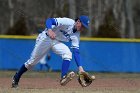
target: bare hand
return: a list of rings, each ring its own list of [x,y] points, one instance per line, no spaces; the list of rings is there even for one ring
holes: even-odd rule
[[[55,39],[56,35],[50,28],[47,33],[51,39]]]

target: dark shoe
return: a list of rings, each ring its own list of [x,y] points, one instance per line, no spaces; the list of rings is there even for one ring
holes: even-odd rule
[[[66,75],[60,80],[60,84],[63,86],[64,86],[70,81],[74,78],[75,74],[73,71],[71,72]]]
[[[15,78],[15,75],[12,79],[12,88],[18,88],[18,84],[19,80]]]

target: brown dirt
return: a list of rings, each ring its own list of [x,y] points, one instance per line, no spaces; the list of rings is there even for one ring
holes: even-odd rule
[[[79,84],[76,78],[75,78],[65,86],[61,86],[59,83],[59,79],[49,77],[43,78],[45,77],[39,78],[23,78],[25,77],[21,78],[19,85],[20,85],[20,88],[27,89],[61,89],[70,88],[74,88],[79,89],[77,88],[82,88]],[[98,78],[100,79],[96,79],[89,87],[86,87],[86,89],[96,89],[94,88],[98,89],[105,88],[110,89],[114,88],[115,89],[139,89],[140,87],[140,79],[136,78],[137,79],[129,78],[131,79],[117,78]],[[10,88],[11,86],[11,80],[13,79],[6,77],[1,77],[0,80],[0,88]]]

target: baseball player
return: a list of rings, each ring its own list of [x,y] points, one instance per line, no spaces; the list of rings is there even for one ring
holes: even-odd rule
[[[52,69],[48,63],[48,61],[49,61],[51,57],[50,54],[45,54],[47,55],[43,56],[39,62],[40,64],[40,72],[43,68],[44,65],[48,70],[50,72]],[[47,59],[46,60],[46,58],[47,58]]]
[[[24,73],[38,63],[41,58],[51,50],[62,57],[63,60],[62,65],[61,77],[60,84],[64,86],[65,85],[75,76],[75,73],[73,71],[68,73],[70,63],[72,58],[72,54],[69,48],[62,42],[71,42],[71,47],[73,48],[73,52],[74,58],[78,67],[79,72],[84,72],[80,59],[79,48],[80,31],[81,32],[85,29],[83,28],[88,28],[89,20],[88,16],[82,15],[80,16],[74,20],[69,18],[48,18],[46,21],[46,27],[44,31],[38,35],[35,46],[29,59],[29,60],[26,61],[16,73],[13,77],[12,84],[12,88],[17,88],[18,86],[19,81],[23,73]]]

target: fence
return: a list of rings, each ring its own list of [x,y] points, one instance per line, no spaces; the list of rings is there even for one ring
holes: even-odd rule
[[[140,40],[136,39],[120,39],[102,38],[81,38],[80,44],[80,48],[81,60],[86,71],[105,72],[140,72],[140,64],[139,66],[140,60],[140,56],[139,58],[140,52]],[[31,51],[32,52],[35,42],[35,37],[37,36],[31,37],[33,36],[0,36],[0,69],[3,70],[11,70],[19,69],[22,64],[27,61],[27,60],[30,56]],[[52,68],[54,70],[61,70],[61,67],[62,61],[61,57],[51,52],[51,59],[48,63]],[[74,60],[73,58],[70,66],[70,70],[77,70],[77,68]],[[38,64],[32,69],[37,70],[39,69],[39,65]],[[68,44],[67,42],[66,45],[70,46],[69,42]]]

